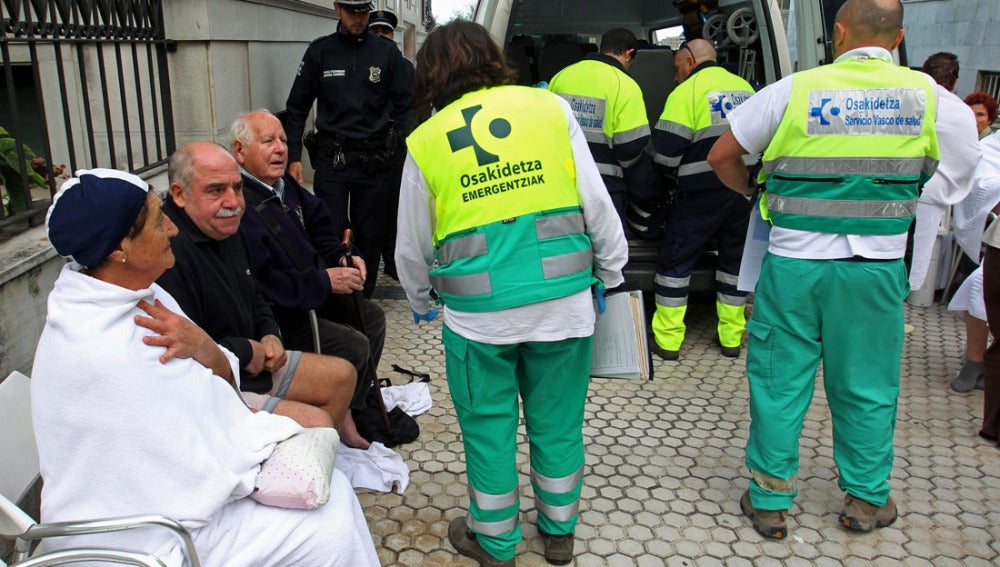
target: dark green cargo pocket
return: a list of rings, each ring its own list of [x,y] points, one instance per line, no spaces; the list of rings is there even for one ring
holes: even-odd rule
[[[746,329],[749,334],[748,341],[748,350],[746,367],[748,378],[752,377],[755,382],[770,388],[772,383],[774,358],[773,337],[773,326],[763,323],[752,318],[746,322]]]
[[[446,373],[449,389],[456,409],[460,411],[471,408],[472,398],[470,375],[467,358],[469,344],[468,340],[458,335],[445,326],[442,333],[442,341],[445,347],[446,363]]]

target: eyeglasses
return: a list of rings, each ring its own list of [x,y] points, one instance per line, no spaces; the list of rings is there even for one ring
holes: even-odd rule
[[[686,41],[685,40],[678,48],[678,52],[681,50],[687,50],[690,55],[692,59],[696,59],[696,58],[691,50],[688,45]]]

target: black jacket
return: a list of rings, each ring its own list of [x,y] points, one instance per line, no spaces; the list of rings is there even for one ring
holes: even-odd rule
[[[242,370],[252,359],[252,349],[248,339],[258,340],[268,334],[280,337],[280,330],[266,302],[258,291],[250,269],[245,247],[238,234],[218,242],[202,233],[182,209],[168,197],[163,211],[178,226],[179,234],[170,242],[176,260],[174,267],[168,270],[156,282],[173,296],[189,318],[203,329],[217,342],[231,351],[238,357],[241,370],[241,390],[264,393],[271,389],[271,375],[266,371],[252,378]]]
[[[350,140],[365,140],[384,136],[393,122],[405,137],[413,126],[412,76],[401,53],[395,44],[369,32],[359,38],[337,32],[313,41],[305,52],[286,103],[287,114],[284,125],[288,139],[289,162],[301,161],[302,139],[305,122],[314,101],[318,101],[316,126],[320,135],[337,136]]]

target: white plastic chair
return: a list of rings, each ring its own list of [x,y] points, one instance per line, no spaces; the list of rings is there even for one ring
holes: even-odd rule
[[[35,554],[31,553],[32,544],[45,538],[102,533],[157,526],[170,530],[181,542],[186,565],[201,567],[190,533],[179,522],[163,516],[147,515],[52,523],[37,523],[16,504],[34,484],[39,475],[39,464],[31,420],[29,379],[19,372],[15,372],[0,383],[0,457],[0,523],[0,538],[14,540],[14,549],[10,567],[39,567],[91,561],[152,567],[166,565],[159,558],[146,553],[102,547],[76,548]],[[9,565],[0,558],[0,566]]]

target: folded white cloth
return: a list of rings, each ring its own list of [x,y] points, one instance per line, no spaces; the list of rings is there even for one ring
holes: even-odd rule
[[[397,453],[391,449],[378,442],[373,442],[368,450],[353,448],[341,444],[335,464],[335,468],[343,473],[350,481],[353,487],[363,489],[385,492],[391,492],[395,486],[398,493],[402,495],[409,483],[410,474],[408,467]]]
[[[400,407],[407,415],[416,416],[426,412],[432,407],[432,401],[429,389],[429,383],[416,381],[410,383],[397,386],[382,387],[382,394],[387,411],[391,411],[395,407]]]

